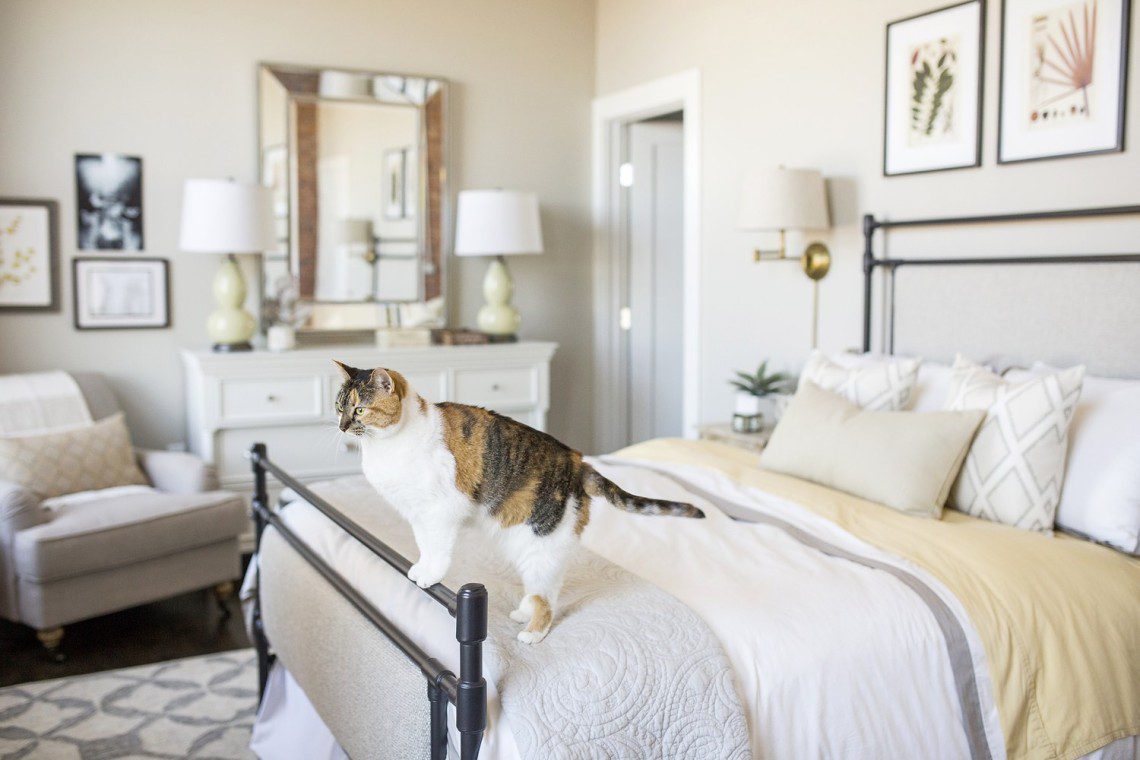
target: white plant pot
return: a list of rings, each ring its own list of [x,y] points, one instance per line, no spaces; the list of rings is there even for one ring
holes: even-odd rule
[[[745,416],[751,416],[763,413],[762,406],[762,399],[750,393],[739,391],[735,394],[734,414]]]
[[[292,350],[296,345],[296,335],[293,326],[282,324],[275,324],[268,328],[266,335],[266,342],[268,350],[275,352],[282,352]]]

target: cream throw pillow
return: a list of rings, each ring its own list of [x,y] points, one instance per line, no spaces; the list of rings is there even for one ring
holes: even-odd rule
[[[810,382],[825,390],[834,392],[862,408],[870,410],[900,410],[906,408],[916,385],[921,360],[915,359],[898,359],[889,357],[877,360],[863,361],[854,366],[844,366],[830,359],[819,351],[814,351],[801,371],[800,382]]]
[[[138,466],[122,413],[118,413],[89,425],[34,434],[0,437],[0,479],[20,484],[43,498],[125,485],[146,484],[147,480]]]
[[[1081,366],[1012,383],[959,355],[955,360],[946,410],[985,410],[985,418],[971,447],[950,497],[950,506],[971,515],[1028,530],[1052,532],[1062,487],[1069,429],[1081,392],[1085,368]]]
[[[984,415],[981,411],[942,412],[865,411],[849,401],[810,382],[803,382],[783,415],[760,459],[763,467],[835,488],[916,516],[938,518],[974,433]]]

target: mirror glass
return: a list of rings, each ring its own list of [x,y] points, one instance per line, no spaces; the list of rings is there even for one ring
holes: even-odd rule
[[[436,78],[270,64],[262,64],[259,71],[259,110],[260,166],[262,182],[272,188],[277,232],[275,250],[264,253],[262,281],[266,323],[285,322],[301,330],[354,330],[423,324],[434,314],[442,314],[446,162],[446,82]]]

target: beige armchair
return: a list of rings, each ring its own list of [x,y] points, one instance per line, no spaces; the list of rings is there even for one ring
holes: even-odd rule
[[[212,468],[191,454],[162,451],[138,451],[139,464],[153,488],[144,492],[114,493],[50,510],[44,508],[35,494],[14,483],[0,481],[0,616],[32,626],[49,652],[59,659],[63,625],[201,588],[216,587],[223,593],[241,573],[239,538],[248,525],[244,501],[238,495],[220,490]],[[93,418],[97,420],[119,411],[116,400],[101,375],[75,373]]]

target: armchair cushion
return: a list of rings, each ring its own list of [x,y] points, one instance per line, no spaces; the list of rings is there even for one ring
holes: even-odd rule
[[[195,455],[183,452],[151,450],[136,450],[137,459],[142,469],[154,487],[163,492],[181,494],[217,490],[219,486],[215,469]]]
[[[54,510],[50,521],[18,532],[14,542],[14,562],[17,575],[24,581],[43,583],[111,569],[204,546],[229,539],[236,539],[246,528],[247,519],[244,501],[236,494],[220,491],[191,494],[174,494],[136,489],[111,489],[102,499],[96,493],[80,501],[64,501]]]

